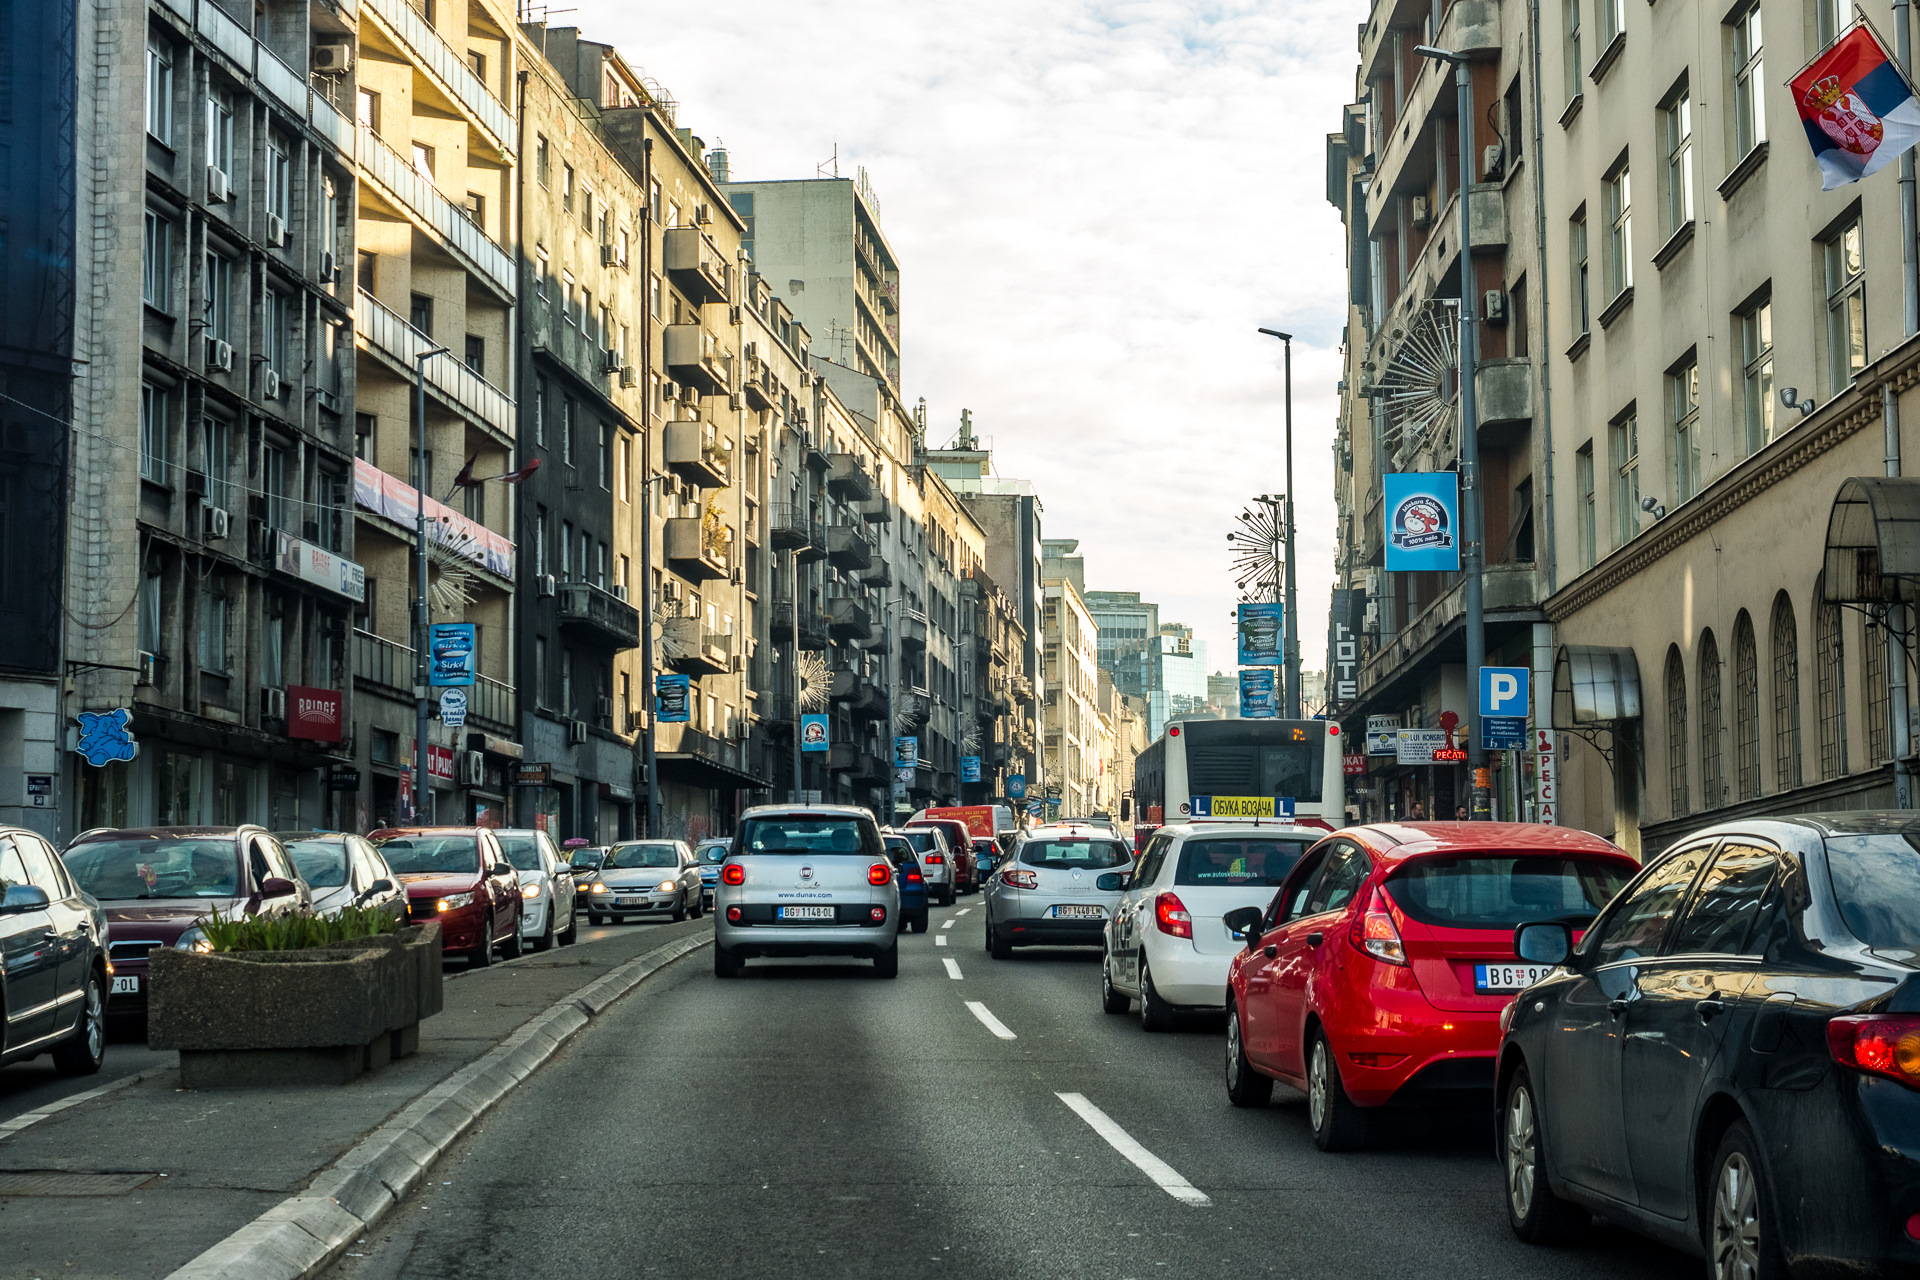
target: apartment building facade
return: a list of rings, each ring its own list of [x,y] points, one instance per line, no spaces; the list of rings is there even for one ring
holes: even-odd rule
[[[1047,577],[1043,582],[1042,636],[1047,685],[1044,697],[1044,778],[1047,785],[1060,787],[1058,812],[1069,816],[1091,813],[1097,796],[1100,773],[1100,725],[1098,703],[1097,632],[1079,590],[1069,576]]]

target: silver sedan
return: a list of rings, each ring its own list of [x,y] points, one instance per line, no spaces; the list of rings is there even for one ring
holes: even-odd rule
[[[586,899],[589,923],[619,922],[649,914],[668,913],[675,922],[703,914],[703,894],[699,870],[692,849],[682,840],[642,840],[612,844],[601,867],[579,886]]]
[[[1122,895],[1133,857],[1126,844],[1099,828],[1087,830],[1043,829],[1021,842],[1013,857],[997,869],[985,886],[985,946],[995,959],[1009,958],[1013,947],[1024,945],[1101,945],[1105,926]]]

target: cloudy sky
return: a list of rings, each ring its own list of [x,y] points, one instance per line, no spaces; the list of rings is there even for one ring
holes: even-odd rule
[[[841,175],[866,167],[902,268],[903,394],[927,399],[933,444],[946,443],[966,406],[1004,477],[1032,479],[1043,499],[1045,536],[1080,538],[1090,589],[1138,590],[1208,641],[1211,666],[1228,668],[1234,594],[1225,537],[1248,496],[1284,490],[1281,348],[1260,325],[1294,333],[1296,483],[1305,666],[1317,667],[1324,652],[1333,545],[1332,453],[1345,284],[1338,217],[1324,199],[1324,140],[1352,93],[1360,2],[1227,0],[742,0],[711,6],[577,0],[578,9],[552,18],[613,42],[680,102],[679,123],[728,148],[736,180],[808,177],[838,149]]]

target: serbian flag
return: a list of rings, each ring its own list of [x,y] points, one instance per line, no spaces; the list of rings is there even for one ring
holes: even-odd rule
[[[1822,190],[1830,190],[1873,174],[1920,142],[1920,105],[1913,88],[1874,33],[1865,23],[1859,21],[1788,83],[1823,177]]]

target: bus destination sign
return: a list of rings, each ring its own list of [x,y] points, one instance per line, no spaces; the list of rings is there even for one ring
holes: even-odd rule
[[[1295,800],[1291,797],[1254,796],[1250,797],[1220,796],[1191,796],[1186,811],[1190,818],[1270,818],[1278,816],[1293,817],[1295,812]]]

